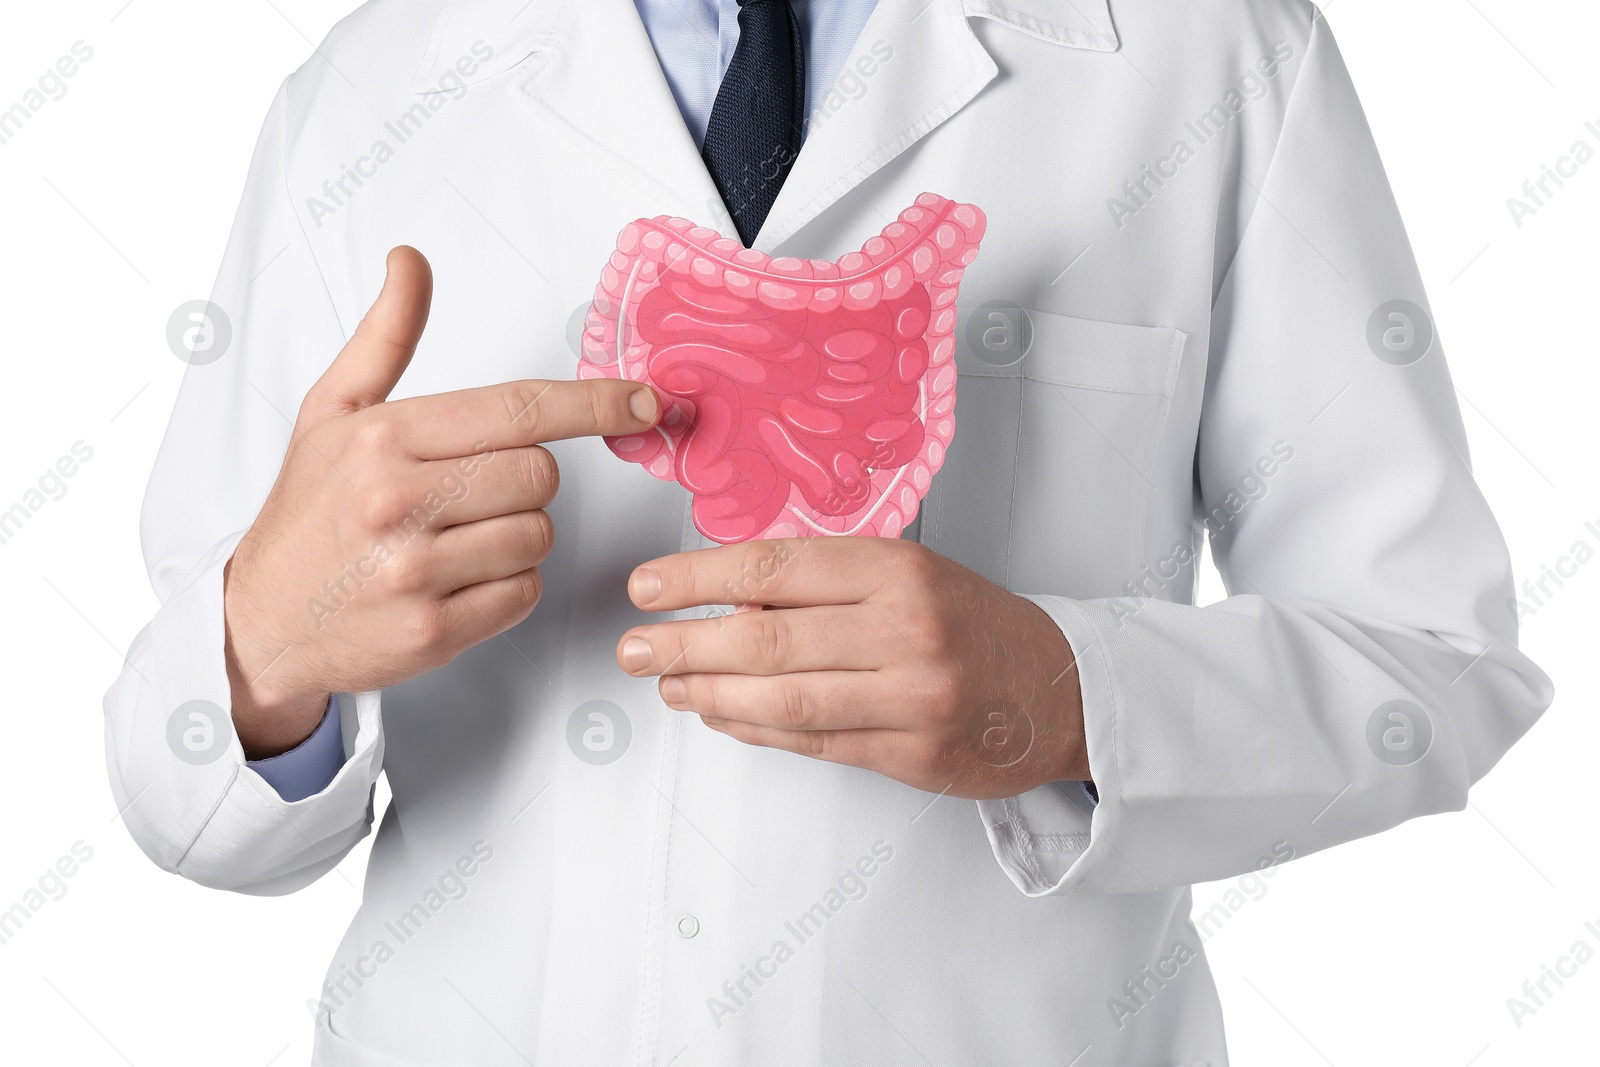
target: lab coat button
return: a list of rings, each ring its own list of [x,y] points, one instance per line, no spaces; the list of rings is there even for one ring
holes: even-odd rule
[[[682,915],[677,922],[677,930],[681,937],[687,939],[695,937],[699,933],[700,925],[697,918],[692,915]]]

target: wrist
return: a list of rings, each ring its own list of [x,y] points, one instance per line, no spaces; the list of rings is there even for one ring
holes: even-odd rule
[[[1036,686],[1042,719],[1051,725],[1046,752],[1047,782],[1093,782],[1088,759],[1079,671],[1074,651],[1054,619],[1033,601],[1024,599],[1031,610],[1037,634]]]
[[[281,754],[298,746],[315,731],[327,714],[331,694],[302,694],[291,697],[261,697],[236,675],[230,659],[230,687],[232,695],[232,720],[247,760],[258,760]]]
[[[326,715],[330,693],[280,693],[259,685],[252,685],[240,669],[237,659],[230,653],[226,659],[231,695],[231,714],[235,730],[248,760],[259,760],[283,753],[297,746],[312,734]]]
[[[257,665],[258,656],[250,655],[251,642],[240,638],[252,632],[247,623],[241,630],[239,617],[239,599],[229,580],[232,560],[224,568],[224,653],[231,698],[231,718],[247,759],[256,760],[278,755],[299,745],[316,729],[326,714],[330,693],[293,685],[284,664],[288,647]]]

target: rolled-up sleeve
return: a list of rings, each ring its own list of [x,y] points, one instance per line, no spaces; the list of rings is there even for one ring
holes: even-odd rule
[[[298,401],[344,342],[344,333],[286,186],[286,158],[291,150],[292,77],[278,93],[257,144],[240,206],[207,314],[213,347],[189,365],[148,487],[142,517],[142,541],[151,582],[161,603],[149,625],[132,641],[123,672],[104,697],[108,773],[121,817],[140,846],[159,866],[204,884],[254,893],[280,893],[299,888],[331,869],[370,828],[373,787],[381,770],[383,741],[379,693],[339,694],[340,713],[314,749],[332,773],[312,792],[286,796],[248,765],[231,725],[230,687],[225,664],[224,570],[238,541],[259,510],[285,454]]]

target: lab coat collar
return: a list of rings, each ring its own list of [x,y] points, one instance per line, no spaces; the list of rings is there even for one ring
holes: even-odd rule
[[[584,0],[447,0],[435,21],[426,51],[413,77],[413,88],[420,93],[439,91],[439,82],[462,56],[470,56],[473,43],[481,41],[493,49],[494,58],[463,78],[468,84],[498,75],[528,57],[539,47],[552,45],[565,8],[580,6]],[[941,4],[959,3],[965,15],[998,21],[1036,38],[1067,46],[1096,51],[1117,51],[1119,44],[1106,0],[931,0]],[[903,0],[879,0],[878,8],[899,4]]]
[[[514,71],[509,90],[529,111],[657,200],[677,203],[673,210],[733,237],[737,234],[677,107],[632,0],[448,0],[440,12],[411,86],[418,93],[444,91]],[[1105,0],[879,0],[845,66],[872,70],[858,96],[837,102],[825,119],[814,116],[806,140],[753,246],[769,253],[832,204],[962,108],[995,77],[999,70],[969,25],[969,16],[992,20],[1037,39],[1076,49],[1113,53],[1120,45]],[[481,61],[484,44],[492,50],[492,59]]]

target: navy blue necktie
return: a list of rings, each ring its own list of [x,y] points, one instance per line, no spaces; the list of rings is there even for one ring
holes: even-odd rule
[[[786,0],[739,0],[739,40],[713,105],[701,154],[746,246],[758,233],[799,151],[804,117],[804,56],[799,25]]]

